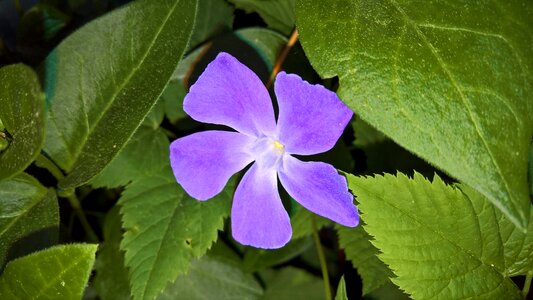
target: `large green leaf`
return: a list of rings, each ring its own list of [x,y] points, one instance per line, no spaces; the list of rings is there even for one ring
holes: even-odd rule
[[[55,192],[44,187],[34,178],[24,173],[21,173],[11,179],[0,181],[0,272],[6,263],[10,260],[53,245],[57,242],[59,221],[59,210]]]
[[[31,68],[21,64],[17,64],[4,67],[0,69],[0,124],[3,124],[0,129],[0,140],[5,139],[9,144],[4,149],[0,150],[0,179],[8,178],[24,170],[38,155],[43,145],[44,139],[44,97],[37,76]]]
[[[260,15],[270,28],[274,29],[284,34],[289,35],[294,27],[295,19],[294,12],[295,0],[230,0],[228,1],[236,5],[236,7],[244,10],[249,13],[254,12],[258,13]]]
[[[366,295],[390,282],[389,278],[393,277],[393,274],[387,266],[382,261],[378,259],[378,255],[380,252],[371,242],[371,237],[364,230],[361,225],[355,228],[350,228],[338,225],[336,227],[338,234],[340,247],[344,249],[347,259],[351,261],[361,277],[363,282],[363,295]]]
[[[264,279],[267,287],[261,300],[276,300],[280,299],[301,300],[323,300],[325,295],[323,280],[304,271],[293,267],[286,267],[280,270],[272,271],[263,274]]]
[[[54,247],[23,257],[9,263],[6,268],[0,279],[0,299],[81,299],[83,291],[87,283],[94,261],[95,253],[97,249],[97,245],[84,244],[74,244]]]
[[[429,182],[417,172],[412,180],[400,173],[396,176],[389,175],[372,177],[362,177],[348,176],[349,188],[357,194],[362,217],[366,224],[365,230],[376,239],[372,243],[383,252],[379,256],[397,276],[391,280],[415,299],[439,298],[446,299],[458,299],[482,297],[498,299],[520,299],[520,292],[508,276],[504,246],[500,233],[499,212],[492,204],[481,197],[468,197],[458,189],[447,185],[435,174],[433,182]]]
[[[92,187],[107,187],[111,188],[123,186],[136,179],[147,177],[159,171],[168,164],[169,152],[169,143],[167,138],[160,128],[153,129],[147,126],[141,126],[129,141],[128,143],[112,162],[105,167],[91,182]]]
[[[125,261],[129,269],[132,292],[135,299],[151,299],[161,292],[168,282],[173,280],[180,274],[186,272],[192,260],[203,255],[217,238],[217,233],[223,226],[223,219],[229,215],[231,202],[231,184],[222,193],[209,201],[199,202],[189,197],[176,182],[169,165],[156,174],[133,182],[125,190],[120,200],[123,226],[126,231],[121,246],[126,252]]]
[[[121,221],[119,211],[119,207],[115,206],[106,216],[103,228],[104,241],[99,250],[95,263],[96,275],[93,282],[94,287],[97,292],[99,297],[104,300],[126,300],[130,299],[130,291],[128,273],[124,260],[124,252],[120,250],[120,243],[122,239],[122,234]]]
[[[216,299],[259,299],[263,292],[261,287],[252,274],[246,274],[242,269],[242,263],[239,257],[226,246],[220,251],[218,244],[215,248],[206,255],[192,263],[187,274],[181,275],[171,284],[164,291],[157,299],[162,300],[185,299],[189,300]]]
[[[533,4],[526,0],[485,2],[465,0],[439,1],[416,1],[382,0],[375,1],[347,0],[320,1],[316,0],[302,0],[297,2],[297,23],[302,44],[309,60],[322,77],[338,76],[340,81],[338,96],[365,120],[406,148],[482,193],[523,230],[527,227],[529,212],[529,198],[527,192],[527,153],[533,130],[533,90],[532,86],[533,58]]]
[[[160,95],[182,56],[192,31],[196,13],[196,0],[163,0],[159,1],[141,0],[110,13],[90,23],[65,39],[47,58],[45,64],[45,83],[48,105],[48,129],[46,135],[45,150],[49,155],[68,175],[59,184],[62,188],[75,187],[88,181],[102,170],[126,143],[140,124]]]

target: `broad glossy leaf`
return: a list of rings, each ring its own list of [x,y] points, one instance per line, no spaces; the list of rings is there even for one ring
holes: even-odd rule
[[[8,261],[51,246],[57,242],[58,237],[59,215],[59,210],[55,192],[44,187],[34,178],[24,173],[22,173],[10,179],[0,181],[0,272]]]
[[[323,300],[325,296],[324,289],[324,285],[322,279],[314,276],[300,269],[292,267],[285,267],[283,269],[269,272],[265,274],[266,290],[261,300],[276,300],[280,299],[303,300]]]
[[[279,54],[287,42],[287,38],[273,30],[257,27],[258,28],[253,27],[236,30],[234,33],[236,35],[242,40],[254,48],[261,57],[262,57],[270,72]]]
[[[99,297],[104,300],[126,300],[130,299],[130,291],[128,273],[124,260],[124,252],[120,250],[120,243],[122,239],[122,234],[121,221],[119,211],[119,207],[115,206],[106,216],[103,228],[104,241],[101,245],[95,263],[96,275],[93,282],[94,287],[97,292]]]
[[[198,0],[198,13],[195,26],[192,35],[189,45],[189,49],[193,49],[218,33],[225,30],[231,30],[233,23],[233,8],[229,3],[224,0]]]
[[[295,20],[294,12],[295,0],[229,0],[229,2],[235,4],[237,8],[242,9],[249,13],[257,12],[269,27],[286,35],[290,34],[294,26]]]
[[[169,164],[169,143],[168,139],[161,129],[157,128],[154,129],[147,126],[141,126],[123,149],[112,162],[105,167],[102,172],[95,177],[91,182],[92,187],[105,187],[112,188],[127,185],[129,182],[149,176],[159,171]]]
[[[520,299],[520,292],[508,275],[505,269],[504,244],[500,235],[497,215],[493,205],[480,197],[468,197],[458,189],[446,185],[437,175],[431,183],[416,172],[413,180],[400,173],[396,176],[389,175],[372,177],[363,177],[347,176],[350,189],[356,193],[362,218],[366,224],[365,230],[376,239],[372,243],[383,252],[378,257],[385,262],[397,276],[391,280],[415,299],[437,298],[442,299],[459,299],[481,297],[500,299]]]
[[[390,282],[390,278],[394,276],[390,270],[378,257],[379,251],[371,242],[371,237],[365,231],[362,226],[351,228],[337,225],[336,227],[339,238],[339,246],[344,249],[347,259],[351,261],[362,279],[363,283],[363,295],[366,295]]]
[[[4,67],[0,69],[0,122],[4,128],[0,128],[0,140],[4,140],[6,144],[0,152],[0,180],[11,177],[18,173],[22,172],[38,155],[43,145],[45,124],[44,119],[44,98],[36,73],[29,67],[21,64],[17,64]]]
[[[160,95],[182,56],[190,37],[196,13],[196,0],[163,0],[159,1],[141,0],[114,11],[88,24],[65,39],[47,58],[45,64],[45,83],[48,105],[48,127],[45,144],[45,150],[50,156],[68,175],[58,184],[63,188],[73,187],[83,184],[99,173],[114,157],[132,136]]]
[[[53,247],[18,259],[9,263],[6,268],[0,279],[0,299],[81,299],[83,292],[88,280],[94,261],[97,245],[85,244],[72,244]]]
[[[533,4],[528,0],[486,2],[463,0],[441,1],[410,1],[380,0],[376,1],[348,0],[321,1],[315,0],[302,0],[297,2],[297,21],[302,45],[311,63],[322,77],[338,76],[340,81],[338,96],[363,119],[398,143],[454,177],[478,190],[500,209],[518,226],[526,230],[529,213],[529,198],[527,192],[527,153],[533,130],[533,47]]]
[[[178,275],[186,272],[192,260],[203,255],[217,239],[218,230],[222,230],[224,218],[228,216],[230,212],[232,189],[230,184],[219,196],[204,202],[199,202],[189,197],[176,181],[169,166],[149,177],[135,181],[126,188],[120,200],[123,227],[126,231],[120,248],[126,251],[125,260],[129,270],[132,293],[135,299],[152,299],[162,291],[168,283],[175,280]]]
[[[211,252],[192,263],[187,274],[181,275],[158,296],[158,300],[188,299],[192,300],[197,299],[259,299],[263,293],[263,290],[252,274],[245,273],[241,268],[239,259],[234,252],[231,254],[236,257],[221,257]]]
[[[348,300],[348,298],[346,290],[346,285],[345,281],[344,276],[342,276],[339,283],[336,294],[335,299],[336,300]]]

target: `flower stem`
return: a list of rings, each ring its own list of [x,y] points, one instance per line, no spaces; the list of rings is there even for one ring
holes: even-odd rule
[[[326,300],[332,300],[332,296],[330,283],[328,270],[327,268],[327,264],[324,253],[318,233],[318,230],[316,222],[316,216],[313,215],[311,219],[313,232],[313,236],[317,250],[317,253],[319,258],[324,284]]]
[[[531,283],[533,276],[533,270],[526,275],[524,286],[522,290],[522,294],[525,300],[526,299],[528,294],[530,289]]]
[[[61,196],[68,199],[69,202],[80,222],[87,235],[90,242],[98,243],[99,241],[98,237],[90,225],[87,219],[78,199],[73,189],[70,193],[65,193]]]
[[[58,190],[58,196],[64,198],[68,199],[69,202],[79,220],[88,237],[91,242],[99,242],[98,238],[88,221],[77,197],[74,189],[69,189],[65,190]],[[64,176],[62,172],[56,164],[45,156],[41,154],[37,157],[36,163],[38,166],[47,169],[58,181],[62,180]]]
[[[267,89],[270,88],[278,72],[280,71],[283,64],[287,56],[291,49],[296,43],[298,39],[298,32],[296,28],[294,28],[289,39],[287,43],[281,51],[276,60],[275,65],[274,65],[268,81],[266,84]]]

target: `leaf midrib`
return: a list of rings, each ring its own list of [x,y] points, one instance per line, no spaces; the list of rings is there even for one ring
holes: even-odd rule
[[[491,162],[494,166],[504,184],[509,199],[513,199],[512,194],[507,181],[502,172],[499,166],[496,162],[492,152],[480,130],[479,125],[474,119],[469,100],[465,96],[459,87],[454,77],[432,44],[428,40],[426,36],[421,32],[417,23],[406,14],[406,13],[395,0],[388,0],[402,16],[406,23],[410,25],[414,28],[418,36],[422,39],[438,62],[443,71],[445,72],[453,86],[460,96],[460,98],[468,112],[469,118],[475,128],[477,136],[479,136],[491,159]],[[521,210],[517,208],[513,201],[507,202],[521,215]],[[491,194],[481,190],[480,190],[485,195],[491,199],[498,200],[493,198]],[[493,201],[495,205],[500,206],[502,205],[499,201]]]
[[[87,141],[103,118],[116,101],[116,99],[120,93],[133,77],[144,62],[149,54],[162,31],[165,27],[170,17],[175,11],[178,4],[182,0],[176,0],[161,24],[146,50],[142,56],[140,60],[135,66],[131,68],[131,72],[127,75],[124,81],[120,84],[119,88],[115,90],[115,93],[111,96],[111,100],[104,107],[101,114],[97,118],[93,125],[89,127],[87,134],[82,139],[82,147],[79,148],[79,150],[75,151],[72,156],[74,159],[72,163],[69,167],[69,171],[71,171],[76,162],[76,160],[83,151],[85,147]],[[54,123],[56,123],[56,119],[54,117]]]

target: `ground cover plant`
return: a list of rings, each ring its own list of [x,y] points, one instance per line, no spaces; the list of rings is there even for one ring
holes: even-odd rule
[[[528,299],[533,272],[533,145],[533,3],[527,0],[495,1],[447,0],[419,1],[391,0],[142,0],[132,1],[102,0],[0,1],[0,299],[511,299]]]

